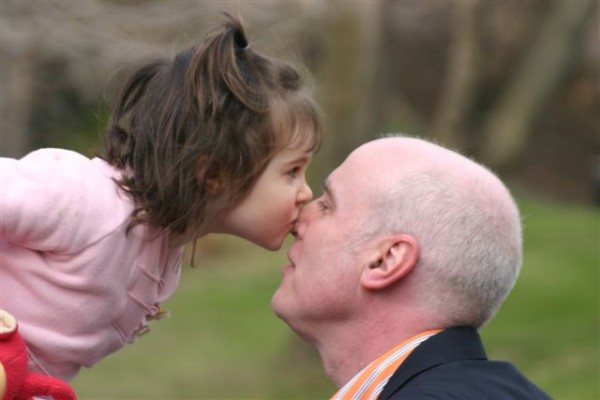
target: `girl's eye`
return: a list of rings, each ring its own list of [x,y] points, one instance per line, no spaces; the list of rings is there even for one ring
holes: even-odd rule
[[[300,167],[295,167],[289,171],[288,172],[287,174],[292,177],[296,177],[298,174],[300,170]]]

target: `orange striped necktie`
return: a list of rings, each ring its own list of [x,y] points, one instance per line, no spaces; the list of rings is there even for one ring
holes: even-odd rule
[[[330,400],[375,400],[381,392],[387,382],[393,374],[417,346],[442,330],[430,330],[414,336],[395,347],[372,362],[360,372],[334,395]]]

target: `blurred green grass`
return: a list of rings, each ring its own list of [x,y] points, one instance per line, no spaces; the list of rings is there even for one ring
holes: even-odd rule
[[[152,323],[151,332],[136,343],[107,358],[91,369],[82,371],[72,384],[81,399],[325,399],[336,391],[327,380],[314,350],[298,340],[270,311],[270,299],[279,282],[281,268],[285,262],[285,252],[268,253],[236,238],[216,236],[201,240],[196,257],[197,268],[184,268],[181,285],[176,294],[164,307],[172,313],[172,318]],[[520,204],[524,219],[525,261],[519,281],[497,316],[482,333],[491,358],[509,360],[557,400],[585,400],[600,399],[599,330],[600,308],[599,288],[600,250],[600,214],[597,209],[569,207],[522,199]]]

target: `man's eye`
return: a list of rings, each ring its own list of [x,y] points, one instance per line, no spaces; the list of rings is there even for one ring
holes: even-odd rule
[[[330,208],[328,206],[325,202],[321,200],[319,200],[318,202],[317,200],[317,205],[319,209],[319,210],[324,211]]]

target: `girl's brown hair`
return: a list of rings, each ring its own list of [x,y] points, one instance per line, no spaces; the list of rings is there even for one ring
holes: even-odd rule
[[[221,28],[193,47],[180,53],[172,60],[163,59],[147,63],[134,72],[118,94],[105,139],[105,161],[125,172],[117,184],[134,198],[136,207],[131,217],[130,227],[140,223],[171,230],[183,243],[193,239],[206,218],[207,201],[218,202],[218,212],[226,212],[241,202],[249,192],[275,153],[284,147],[309,144],[315,150],[321,142],[321,120],[319,108],[306,86],[298,70],[285,62],[263,56],[250,47],[241,20],[226,13],[227,19]]]

